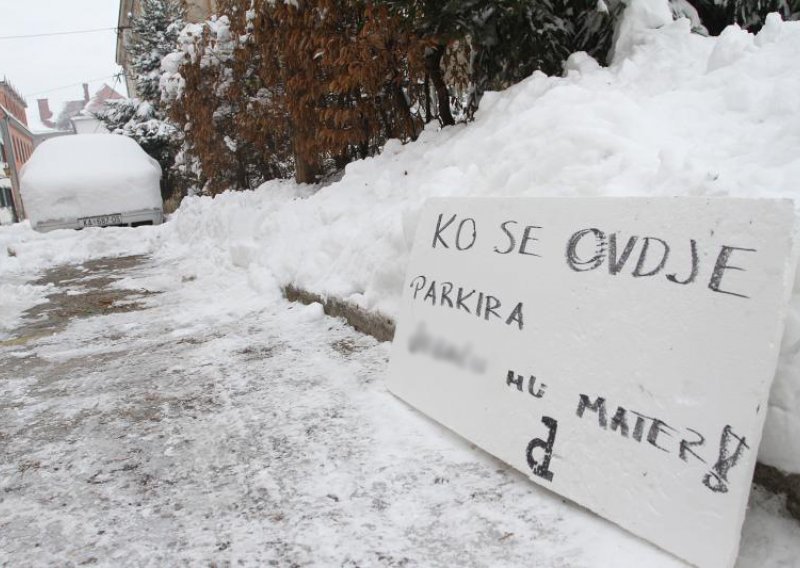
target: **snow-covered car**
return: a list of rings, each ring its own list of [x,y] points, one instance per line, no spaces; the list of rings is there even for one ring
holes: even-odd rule
[[[109,134],[84,134],[52,138],[43,142],[34,152],[21,171],[20,182],[23,205],[33,228],[39,231],[48,231],[56,229],[79,229],[87,227],[156,225],[163,221],[163,205],[160,189],[161,168],[157,161],[148,156],[136,142],[124,136]]]

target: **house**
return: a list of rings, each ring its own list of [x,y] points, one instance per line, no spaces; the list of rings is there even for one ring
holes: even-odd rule
[[[34,149],[34,142],[33,135],[28,126],[26,111],[27,105],[20,93],[4,78],[0,83],[0,208],[5,210],[0,217],[7,220],[9,213],[14,220],[21,220],[25,218],[24,208],[19,194],[19,170],[30,157]]]
[[[118,26],[116,56],[116,62],[125,70],[125,81],[129,96],[133,97],[137,96],[135,84],[129,71],[130,66],[129,55],[127,51],[127,46],[131,40],[130,19],[132,15],[141,15],[142,5],[141,0],[120,0],[120,7],[118,19]],[[193,23],[200,22],[208,18],[216,11],[216,0],[184,0],[186,8],[186,21]]]
[[[61,110],[58,115],[54,115],[50,108],[49,99],[37,99],[39,118],[42,124],[49,129],[64,131],[72,130],[71,118],[79,114],[90,101],[89,86],[85,82],[83,85],[83,98],[65,102]]]
[[[97,133],[107,133],[109,132],[104,123],[96,117],[96,114],[102,110],[108,101],[117,100],[122,100],[124,97],[107,84],[104,84],[102,88],[95,93],[78,114],[71,118],[72,126],[76,134]]]
[[[91,97],[88,84],[83,83],[83,98],[64,102],[58,115],[54,115],[48,99],[38,99],[39,120],[43,126],[53,130],[36,137],[44,139],[52,137],[54,132],[61,134],[66,133],[108,133],[103,123],[93,115],[101,109],[107,101],[125,98],[106,83]],[[41,140],[37,140],[37,145]]]

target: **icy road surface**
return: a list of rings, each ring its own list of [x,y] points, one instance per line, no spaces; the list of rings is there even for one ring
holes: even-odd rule
[[[42,276],[38,284],[51,286],[49,303],[37,306],[11,335],[0,342],[0,565],[120,566],[205,565],[346,566],[426,566],[655,567],[684,566],[680,562],[539,487],[391,397],[383,385],[389,348],[323,315],[320,306],[289,305],[275,291],[256,293],[243,277],[223,287],[199,271],[139,256],[57,268]],[[789,519],[780,500],[756,489],[745,528],[739,567],[797,566],[800,561],[800,524]]]

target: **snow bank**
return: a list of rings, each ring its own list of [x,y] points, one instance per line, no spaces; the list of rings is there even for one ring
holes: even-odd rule
[[[21,193],[26,212],[33,226],[43,221],[76,218],[113,213],[120,213],[162,207],[159,182],[161,173],[160,165],[151,158],[131,138],[106,134],[85,134],[51,138],[37,148],[21,172]]]
[[[303,189],[288,183],[270,182],[257,191],[186,200],[166,231],[162,254],[192,254],[214,259],[215,266],[245,271],[256,286],[263,276],[346,299],[396,317],[410,239],[421,203],[430,196],[632,196],[636,195],[763,196],[795,197],[800,193],[800,51],[800,23],[783,23],[774,14],[756,37],[733,26],[717,39],[691,34],[689,20],[668,21],[657,2],[648,1],[625,21],[613,66],[604,69],[583,53],[569,59],[565,78],[536,75],[505,92],[487,94],[474,124],[424,132],[417,142],[404,146],[392,140],[380,156],[350,164],[342,180],[302,200]],[[800,283],[794,296],[760,458],[766,463],[800,473]]]

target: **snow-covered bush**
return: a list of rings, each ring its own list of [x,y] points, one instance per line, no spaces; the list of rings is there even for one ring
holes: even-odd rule
[[[187,24],[179,34],[175,50],[162,60],[161,88],[162,99],[168,107],[172,119],[181,126],[184,136],[182,155],[185,162],[193,165],[192,172],[198,175],[198,185],[213,193],[230,187],[251,188],[276,175],[265,166],[270,156],[271,130],[261,130],[254,140],[251,135],[262,120],[264,109],[260,107],[253,70],[258,59],[256,54],[248,48],[248,38],[241,17],[233,21],[240,26],[234,30],[229,16],[224,15],[196,24]]]
[[[371,4],[322,0],[302,6],[249,0],[229,0],[218,5],[223,14],[197,25],[187,26],[179,37],[177,51],[163,60],[161,85],[164,98],[170,101],[172,117],[185,129],[187,152],[198,158],[212,193],[230,187],[254,187],[266,179],[294,175],[298,181],[311,182],[357,158],[374,155],[388,138],[414,139],[422,128],[423,120],[413,109],[422,84],[422,41],[408,34],[386,8]]]
[[[554,0],[546,2],[532,2],[525,0],[465,0],[458,2],[441,2],[429,0],[383,0],[408,19],[412,32],[425,38],[430,44],[426,54],[429,75],[438,92],[437,103],[442,124],[452,124],[450,104],[455,106],[456,115],[471,117],[485,91],[505,89],[538,71],[551,75],[559,75],[568,56],[577,51],[586,51],[600,62],[604,62],[611,46],[615,22],[624,6],[623,0]],[[468,64],[453,74],[453,67],[460,67],[448,54],[455,43],[468,52]],[[456,81],[443,86],[443,79],[436,77],[446,69]]]
[[[484,91],[506,88],[538,70],[559,75],[569,54],[583,49],[603,61],[610,47],[615,19],[623,5],[621,0],[559,0],[541,3],[518,0],[470,0],[444,3],[427,0],[404,0],[276,2],[269,0],[220,0],[217,15],[203,23],[186,26],[177,38],[177,49],[162,60],[161,92],[171,107],[171,115],[186,135],[185,153],[197,159],[211,193],[231,187],[252,187],[264,180],[293,174],[298,182],[313,182],[354,160],[376,154],[389,138],[415,140],[425,124],[437,119],[444,126],[472,116]]]
[[[704,27],[713,35],[718,35],[728,25],[736,24],[745,29],[756,32],[764,25],[767,15],[774,12],[779,13],[784,20],[798,19],[800,15],[800,0],[679,0],[688,3],[695,8]]]

